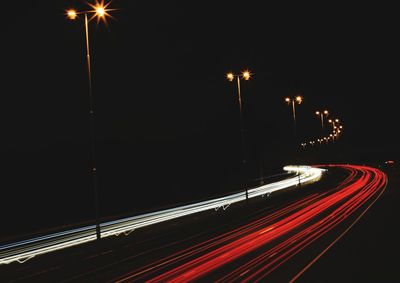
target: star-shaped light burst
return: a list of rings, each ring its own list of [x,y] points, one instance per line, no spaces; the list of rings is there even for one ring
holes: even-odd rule
[[[94,4],[88,3],[89,6],[93,8],[93,10],[89,12],[93,13],[93,15],[90,19],[89,21],[95,18],[97,19],[97,23],[100,23],[98,22],[103,21],[106,25],[107,23],[107,18],[109,17],[115,19],[108,13],[111,11],[116,10],[108,8],[111,3],[112,2],[109,2],[105,4],[104,1],[105,0],[101,0],[99,3],[97,0],[96,1]]]

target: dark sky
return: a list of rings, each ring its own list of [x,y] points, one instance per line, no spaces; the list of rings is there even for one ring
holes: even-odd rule
[[[303,116],[312,116],[314,110],[325,106],[340,117],[352,131],[345,134],[358,143],[381,147],[381,140],[394,141],[397,96],[396,91],[397,65],[395,23],[390,7],[382,6],[335,5],[307,6],[303,4],[278,6],[264,3],[223,2],[218,4],[205,1],[195,3],[184,1],[115,1],[111,5],[119,10],[113,13],[116,19],[109,22],[108,26],[92,24],[90,28],[94,79],[94,89],[98,114],[106,120],[102,126],[105,137],[133,138],[137,133],[125,131],[133,128],[144,136],[159,139],[204,132],[230,111],[233,105],[228,105],[235,95],[235,89],[224,80],[224,74],[230,70],[237,72],[247,67],[255,73],[254,78],[243,90],[244,101],[258,108],[258,114],[249,104],[246,110],[266,122],[277,124],[289,114],[289,107],[283,108],[282,97],[299,93],[304,95]],[[53,1],[49,3],[30,1],[30,3],[9,4],[13,12],[3,26],[2,57],[3,120],[9,121],[5,126],[5,146],[13,146],[20,136],[29,134],[31,139],[23,141],[33,146],[42,145],[50,138],[69,138],[76,127],[72,123],[82,121],[79,113],[85,110],[86,88],[83,22],[70,23],[63,17],[64,7],[75,6],[84,7],[80,1]]]
[[[398,91],[399,63],[395,9],[385,5],[321,3],[315,5],[300,3],[293,6],[286,3],[275,5],[262,1],[129,1],[115,0],[110,7],[117,8],[107,26],[92,22],[90,28],[93,71],[93,91],[95,97],[99,164],[103,186],[122,186],[141,175],[149,182],[164,169],[163,181],[170,187],[185,187],[178,180],[184,175],[213,180],[228,179],[235,171],[229,167],[240,158],[236,86],[224,79],[227,71],[239,72],[248,67],[254,74],[253,80],[242,84],[247,149],[250,155],[266,157],[265,163],[291,161],[290,150],[293,146],[293,128],[290,109],[283,101],[284,97],[302,94],[305,100],[298,108],[298,134],[301,140],[319,137],[319,125],[314,113],[317,109],[327,108],[342,121],[345,128],[342,141],[349,151],[359,151],[367,157],[371,152],[386,151],[388,156],[398,156]],[[74,187],[87,174],[88,150],[88,103],[83,21],[70,22],[63,15],[65,7],[85,7],[84,3],[76,1],[9,1],[8,16],[2,17],[1,102],[2,139],[0,143],[5,175],[18,179],[22,171],[30,176],[29,185]],[[11,186],[17,188],[26,183],[19,181]],[[46,180],[51,174],[53,182]]]

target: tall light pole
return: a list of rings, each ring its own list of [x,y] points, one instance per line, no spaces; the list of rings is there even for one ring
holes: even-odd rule
[[[318,116],[320,116],[321,122],[321,127],[323,131],[324,128],[324,114],[327,117],[329,114],[328,110],[323,110],[325,111],[317,111],[314,113]]]
[[[293,97],[292,98],[288,97],[285,98],[285,100],[288,104],[289,106],[291,103],[292,108],[292,112],[294,124],[293,132],[295,141],[297,144],[298,140],[297,136],[296,115],[296,109],[295,104],[301,104],[303,99],[300,95]]]
[[[246,187],[245,189],[246,195],[246,200],[248,200],[248,191],[247,187],[244,182],[244,166],[246,162],[245,153],[244,129],[243,120],[243,108],[242,104],[241,87],[240,81],[243,79],[247,81],[251,78],[252,74],[249,70],[245,70],[240,74],[234,74],[230,72],[226,76],[227,79],[232,82],[236,78],[237,83],[238,95],[239,112],[240,116],[240,132],[241,136],[242,156],[242,164],[241,168],[242,172],[241,176],[242,180],[242,185]]]
[[[288,104],[292,104],[292,111],[294,123],[295,128],[296,126],[296,113],[295,104],[301,104],[303,99],[301,96],[295,96],[297,97],[289,98],[290,97],[285,98],[285,100]]]
[[[106,17],[111,17],[108,12],[113,10],[107,8],[109,3],[105,5],[103,1],[101,2],[97,2],[94,4],[89,4],[92,9],[88,11],[78,12],[76,10],[72,9],[67,10],[66,14],[68,19],[72,20],[76,20],[80,15],[84,15],[85,33],[86,58],[87,60],[88,87],[89,103],[89,113],[90,127],[91,147],[92,163],[90,169],[93,181],[94,196],[96,231],[96,238],[99,240],[101,236],[99,218],[99,194],[96,161],[96,146],[95,123],[95,115],[94,102],[92,88],[92,74],[90,53],[89,34],[89,22],[96,18],[98,23],[102,21],[106,22]],[[90,18],[87,16],[90,15]]]

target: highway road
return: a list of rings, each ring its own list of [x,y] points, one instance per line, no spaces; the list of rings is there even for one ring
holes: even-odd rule
[[[248,204],[240,203],[226,210],[200,212],[193,216],[167,221],[161,225],[147,227],[126,237],[103,239],[101,244],[90,243],[43,256],[25,266],[14,263],[2,267],[6,280],[25,281],[38,280],[42,282],[184,282],[192,281],[207,282],[289,282],[301,279],[305,272],[340,240],[345,236],[383,194],[387,184],[387,176],[381,171],[371,167],[347,165],[325,165],[320,166],[336,173],[327,180],[305,186],[290,193],[281,193],[267,201],[254,198]]]
[[[102,239],[111,236],[118,236],[121,234],[128,234],[137,229],[160,223],[166,221],[198,213],[204,211],[221,208],[224,210],[232,204],[244,201],[248,198],[253,198],[266,195],[304,183],[314,182],[319,180],[324,169],[317,168],[313,168],[309,166],[286,166],[282,169],[288,173],[295,172],[298,176],[291,176],[282,180],[254,188],[248,189],[248,196],[244,191],[217,198],[148,213],[111,221],[100,223],[100,234]],[[8,264],[15,261],[22,263],[36,256],[82,244],[96,240],[95,224],[50,234],[43,235],[22,241],[9,243],[0,245],[0,264]]]
[[[349,175],[342,183],[328,191],[307,196],[293,203],[266,215],[263,217],[229,232],[210,239],[149,264],[135,270],[118,278],[115,282],[124,282],[128,280],[155,282],[185,282],[200,279],[207,281],[224,282],[257,282],[265,280],[274,271],[325,235],[344,222],[348,222],[341,232],[303,268],[296,273],[289,275],[289,281],[294,281],[299,277],[327,250],[346,233],[383,193],[386,186],[387,179],[384,173],[376,169],[358,166],[341,166],[349,171]],[[348,221],[356,212],[357,216],[353,221]]]

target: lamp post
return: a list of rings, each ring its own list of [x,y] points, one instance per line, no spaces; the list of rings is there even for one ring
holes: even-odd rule
[[[70,9],[66,11],[67,18],[71,20],[76,20],[80,15],[84,15],[85,33],[85,41],[87,66],[88,82],[89,108],[90,131],[91,143],[91,150],[92,162],[90,170],[92,175],[94,194],[95,215],[96,233],[96,237],[98,240],[101,238],[99,218],[99,192],[98,185],[96,161],[95,116],[94,102],[92,88],[92,74],[90,53],[89,28],[89,22],[96,18],[98,23],[101,21],[106,22],[106,17],[111,17],[108,12],[113,10],[107,8],[109,3],[105,5],[103,1],[101,2],[97,2],[94,4],[88,4],[93,9],[88,11],[78,12],[74,9]],[[90,15],[90,18],[87,16]]]
[[[242,104],[241,87],[240,81],[243,79],[247,81],[251,78],[252,74],[249,70],[245,70],[240,74],[234,74],[230,72],[226,76],[227,79],[232,82],[236,78],[237,83],[238,95],[239,112],[240,116],[240,132],[241,136],[242,158],[242,185],[245,185],[243,180],[244,172],[244,166],[246,162],[245,155],[245,145],[244,136],[243,115],[243,108]],[[248,200],[248,191],[247,186],[245,190],[246,194],[246,200]]]
[[[314,113],[318,116],[320,116],[321,122],[321,127],[323,131],[324,128],[324,115],[327,116],[328,116],[329,113],[328,110],[323,110],[325,111],[317,111]]]
[[[288,104],[292,104],[292,111],[294,123],[295,129],[296,127],[296,113],[295,104],[301,104],[303,98],[300,96],[295,96],[297,97],[289,98],[290,97],[285,98],[285,100]]]

